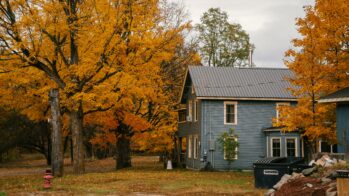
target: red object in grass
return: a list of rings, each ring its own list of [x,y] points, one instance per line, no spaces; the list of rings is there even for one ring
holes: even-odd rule
[[[44,177],[44,188],[47,189],[51,188],[51,180],[53,177],[51,171],[52,170],[46,170]]]

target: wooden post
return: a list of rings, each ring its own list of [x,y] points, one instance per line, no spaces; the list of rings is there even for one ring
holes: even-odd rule
[[[52,162],[51,160],[52,171],[53,175],[59,177],[63,176],[63,156],[62,135],[62,127],[60,110],[59,101],[59,90],[57,89],[51,89],[49,93],[49,97],[51,108],[51,112],[52,118],[51,122],[52,126],[52,134],[51,138],[52,142],[52,152],[51,156]]]
[[[349,194],[349,178],[337,178],[337,187],[338,195],[341,196],[348,196]]]

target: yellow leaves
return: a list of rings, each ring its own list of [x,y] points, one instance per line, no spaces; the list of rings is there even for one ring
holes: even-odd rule
[[[102,130],[93,137],[90,141],[92,145],[96,146],[100,149],[106,149],[110,146],[116,145],[115,144],[117,139],[116,138],[115,134],[105,130]]]
[[[125,113],[124,116],[123,123],[133,128],[134,131],[140,131],[147,130],[150,126],[149,122],[142,118],[133,114],[129,113]]]
[[[298,31],[303,37],[293,40],[294,47],[299,49],[292,49],[286,52],[286,57],[285,64],[295,73],[295,77],[290,81],[298,87],[292,90],[293,93],[301,98],[296,107],[285,110],[284,118],[278,125],[285,126],[284,130],[292,131],[297,128],[302,131],[305,136],[312,140],[319,138],[327,139],[333,142],[335,139],[335,122],[334,105],[320,104],[316,102],[320,97],[339,89],[349,85],[349,77],[345,74],[349,68],[349,49],[345,45],[349,43],[349,35],[344,33],[348,31],[349,21],[348,14],[344,9],[349,8],[349,2],[345,0],[331,1],[333,0],[317,0],[314,6],[309,6],[305,7],[306,16],[297,20]]]
[[[195,52],[191,51],[188,59],[181,59],[182,53],[178,50],[185,47],[183,32],[190,28],[189,23],[178,21],[175,15],[171,16],[162,8],[157,0],[145,0],[133,1],[123,0],[111,3],[107,0],[91,0],[79,1],[75,16],[70,16],[66,12],[66,8],[70,9],[66,1],[57,1],[35,0],[31,1],[20,0],[11,2],[12,7],[18,15],[15,27],[7,32],[15,31],[22,40],[14,40],[10,35],[6,34],[6,28],[0,25],[0,30],[13,48],[7,49],[1,54],[0,59],[10,56],[11,60],[4,63],[0,60],[0,70],[12,70],[12,73],[0,76],[0,84],[5,84],[6,88],[1,89],[1,103],[21,110],[33,119],[45,119],[44,114],[49,114],[48,92],[50,88],[60,88],[60,106],[68,111],[76,110],[82,102],[83,112],[100,111],[84,116],[84,123],[88,125],[93,124],[104,130],[118,129],[120,123],[124,123],[137,133],[147,130],[152,130],[149,134],[140,134],[145,138],[144,148],[150,149],[151,143],[161,143],[162,148],[172,147],[171,137],[176,127],[176,116],[171,111],[173,105],[171,92],[167,86],[174,85],[180,80],[171,83],[168,76],[162,73],[162,66],[169,61],[174,65],[186,66],[192,62],[199,61],[199,57]],[[109,132],[101,132],[97,135],[95,143],[112,143],[113,138],[108,136]],[[78,54],[77,60],[71,63],[74,44]],[[66,118],[63,125],[67,135],[69,127]],[[23,56],[23,50],[30,54]],[[61,81],[64,85],[58,84],[57,79]],[[17,56],[13,51],[20,51]],[[29,67],[21,69],[24,65]]]

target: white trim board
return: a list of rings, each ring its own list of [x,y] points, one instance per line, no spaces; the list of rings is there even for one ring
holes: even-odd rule
[[[294,98],[257,98],[241,97],[207,97],[203,96],[201,97],[197,97],[197,99],[202,100],[249,100],[266,101],[297,101],[297,99],[296,98],[292,99]]]
[[[238,121],[237,123],[237,114],[238,116],[237,112],[238,104],[239,103],[230,101],[225,101],[224,104],[224,125],[237,125]],[[234,105],[234,123],[227,123],[226,120],[226,106],[228,105]]]

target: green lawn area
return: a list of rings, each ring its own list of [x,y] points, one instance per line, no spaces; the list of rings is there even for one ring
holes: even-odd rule
[[[36,193],[46,195],[58,195],[75,194],[82,195],[86,194],[109,195],[141,195],[145,194],[160,195],[257,195],[263,195],[264,190],[254,188],[253,175],[251,172],[202,172],[183,169],[168,170],[164,170],[155,157],[134,157],[133,162],[134,168],[113,171],[114,163],[113,159],[90,161],[86,164],[87,173],[82,175],[71,175],[71,166],[67,163],[66,170],[66,175],[61,178],[55,178],[53,181],[53,187],[49,190],[43,190],[43,174],[46,167],[43,163],[26,163],[28,165],[12,164],[12,166],[0,165],[0,196],[4,195],[3,193],[10,195],[14,195],[26,193]]]

